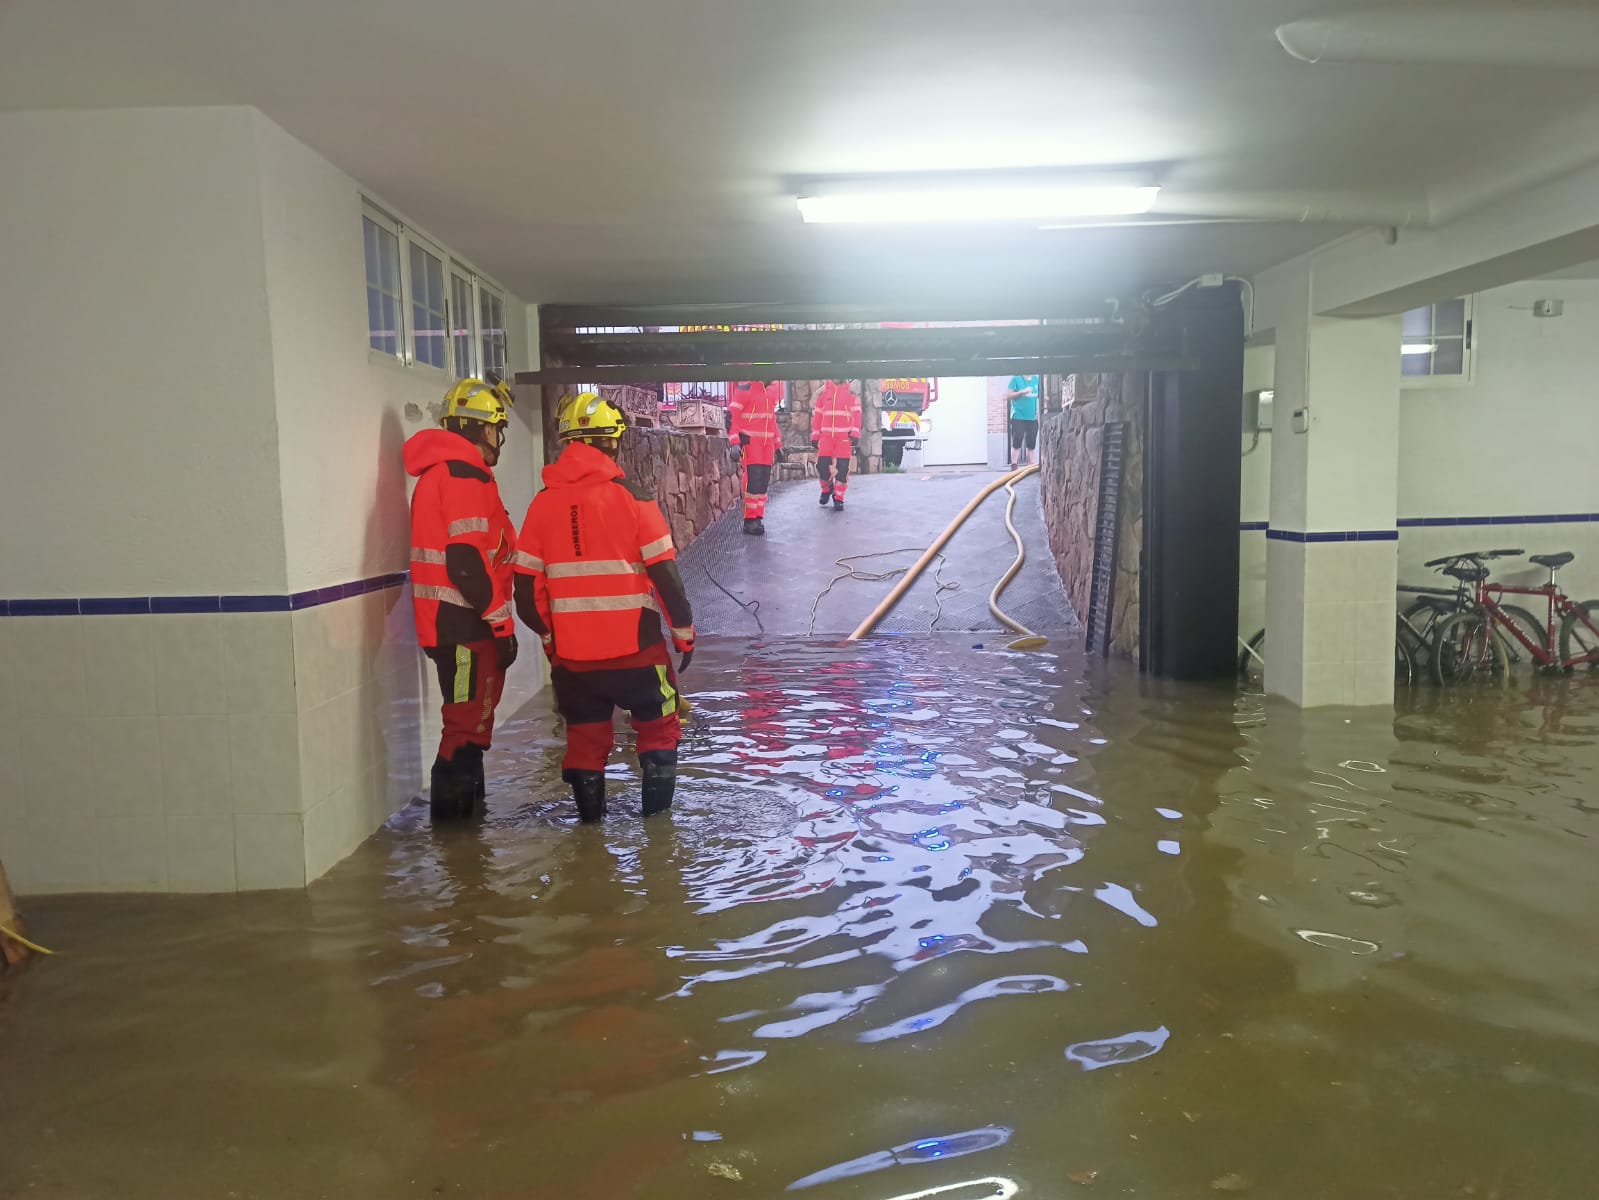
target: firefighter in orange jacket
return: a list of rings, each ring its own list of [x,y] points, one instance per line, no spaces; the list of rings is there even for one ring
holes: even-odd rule
[[[568,400],[558,420],[561,457],[542,472],[545,486],[530,505],[514,555],[516,609],[524,622],[539,634],[551,664],[556,707],[567,723],[563,778],[571,786],[581,822],[599,821],[605,813],[605,766],[613,744],[613,715],[617,707],[629,712],[637,737],[645,817],[667,810],[673,801],[680,730],[676,679],[658,616],[664,609],[674,647],[683,655],[679,670],[690,664],[696,635],[670,532],[659,507],[648,494],[628,481],[615,459],[627,424],[618,408],[592,392]]]
[[[859,397],[844,379],[826,382],[815,398],[812,417],[812,444],[817,452],[817,470],[821,485],[819,504],[824,507],[831,501],[834,511],[844,508],[851,462],[859,443],[862,425],[862,411]]]
[[[731,385],[729,408],[729,442],[742,459],[744,512],[743,532],[750,535],[765,536],[764,518],[773,465],[783,457],[775,411],[775,392],[778,385],[752,381],[739,381]]]
[[[412,498],[411,570],[414,613],[419,643],[436,667],[443,695],[443,731],[431,775],[430,811],[434,820],[471,816],[485,795],[483,756],[492,743],[494,712],[503,691],[504,673],[518,655],[510,600],[516,532],[501,500],[493,472],[500,455],[513,401],[507,384],[493,380],[464,379],[446,393],[442,428],[420,431],[403,448],[406,470],[418,479]]]

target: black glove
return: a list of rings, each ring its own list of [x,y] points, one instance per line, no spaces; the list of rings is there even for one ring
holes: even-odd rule
[[[850,440],[852,451],[858,451],[859,447],[859,438],[852,437]]]
[[[519,650],[517,639],[513,633],[503,637],[495,638],[495,645],[498,655],[499,667],[501,671],[507,670],[516,660]]]
[[[819,451],[819,440],[813,438],[810,443],[813,449]]]
[[[739,442],[741,447],[750,445],[751,440],[751,436],[747,433],[739,433]]]
[[[742,445],[734,443],[729,446],[731,459],[735,463],[741,462],[743,456]]]
[[[683,653],[678,666],[679,673],[686,671],[692,661],[694,654],[694,650],[692,648]]]
[[[774,462],[782,462],[786,461],[786,452],[783,447],[779,446],[774,448]]]

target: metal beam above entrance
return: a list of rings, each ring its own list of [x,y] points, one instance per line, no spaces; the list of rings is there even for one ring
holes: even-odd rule
[[[516,374],[515,383],[527,385],[602,384],[747,381],[773,382],[823,379],[946,378],[1034,374],[1058,375],[1144,371],[1185,371],[1195,369],[1197,361],[1182,357],[1136,359],[1118,356],[1103,357],[912,360],[862,360],[849,362],[667,366],[556,367]]]

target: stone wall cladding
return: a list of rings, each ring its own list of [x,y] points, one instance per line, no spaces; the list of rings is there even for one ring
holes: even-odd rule
[[[1086,624],[1089,607],[1103,430],[1106,423],[1127,422],[1118,563],[1111,622],[1112,650],[1125,657],[1137,658],[1139,635],[1139,567],[1142,543],[1144,436],[1146,376],[1141,375],[1069,376],[1063,390],[1067,405],[1062,413],[1046,417],[1040,430],[1041,493],[1050,548],[1074,609]]]
[[[708,435],[633,425],[623,439],[618,461],[629,478],[641,484],[660,503],[679,551],[686,547],[718,518],[742,502],[742,472],[730,454],[725,433]],[[546,461],[553,462],[561,450],[556,431],[556,420],[562,400],[580,390],[571,386],[545,389],[543,409]],[[602,387],[607,398],[619,399],[621,393],[647,389]]]
[[[631,429],[623,440],[619,461],[628,477],[644,487],[658,501],[667,519],[677,548],[681,551],[724,514],[742,502],[741,472],[734,462],[725,436],[711,436],[652,429]]]

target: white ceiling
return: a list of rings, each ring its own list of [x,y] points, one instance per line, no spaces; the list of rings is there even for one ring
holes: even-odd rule
[[[1465,19],[1459,0],[635,0],[0,0],[0,108],[252,103],[526,299],[539,302],[776,301],[926,302],[1000,311],[1066,311],[1070,303],[1214,270],[1251,272],[1344,232],[1327,224],[1169,226],[1140,230],[895,230],[802,226],[785,180],[839,172],[1162,162],[1167,191],[1335,193],[1364,206],[1440,202],[1539,165],[1522,161],[1532,151],[1566,161],[1589,154],[1568,132],[1599,139],[1599,72],[1482,65],[1299,62],[1281,49],[1273,32],[1283,22],[1409,8],[1447,23]],[[1487,0],[1478,6],[1527,14],[1531,0]]]

